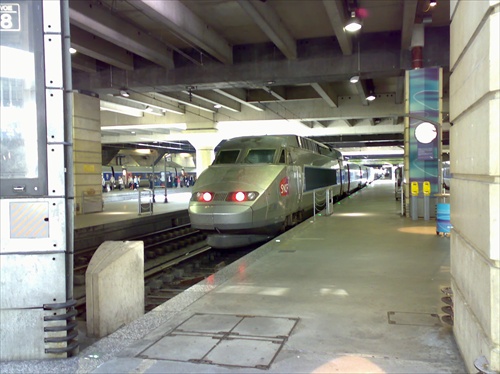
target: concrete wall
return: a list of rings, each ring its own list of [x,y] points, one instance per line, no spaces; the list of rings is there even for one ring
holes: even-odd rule
[[[453,177],[451,184],[451,222],[453,226],[451,237],[451,266],[455,319],[454,331],[457,342],[470,372],[478,372],[474,367],[474,360],[484,355],[490,364],[489,370],[500,372],[500,243],[499,239],[500,215],[500,159],[499,142],[500,104],[499,79],[500,1],[463,1],[453,2],[451,9],[450,88],[450,121],[453,125],[450,130],[450,150],[451,170]]]
[[[74,103],[73,122],[74,164],[75,214],[82,214],[83,210],[82,201],[82,196],[84,192],[89,198],[87,201],[87,212],[94,211],[102,211],[102,185],[101,181],[102,163],[101,133],[100,114],[100,99],[95,97],[74,93],[73,98]]]

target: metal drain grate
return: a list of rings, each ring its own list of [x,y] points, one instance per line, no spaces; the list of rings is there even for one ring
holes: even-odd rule
[[[423,313],[405,312],[387,311],[388,321],[389,324],[403,325],[426,326],[442,326],[438,315],[433,313]]]
[[[299,318],[276,317],[245,315],[230,315],[197,313],[192,316],[140,353],[137,357],[148,359],[166,360],[207,364],[231,367],[269,369],[277,355],[299,321]]]

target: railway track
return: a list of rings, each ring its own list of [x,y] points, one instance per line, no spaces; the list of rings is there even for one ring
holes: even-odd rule
[[[183,225],[178,227],[162,230],[151,234],[129,239],[130,240],[143,240],[144,246],[145,312],[149,311],[219,270],[226,265],[250,252],[251,248],[232,251],[216,251],[205,243],[206,236],[188,225]],[[77,252],[75,256],[74,277],[74,294],[77,301],[78,319],[86,320],[85,273],[92,256],[97,248]]]

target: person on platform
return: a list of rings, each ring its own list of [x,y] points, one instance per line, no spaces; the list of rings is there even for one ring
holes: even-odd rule
[[[122,176],[119,176],[118,180],[119,190],[123,190],[124,188],[124,182]]]

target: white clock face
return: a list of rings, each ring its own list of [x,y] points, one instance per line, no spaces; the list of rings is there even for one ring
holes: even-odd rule
[[[418,142],[425,144],[427,144],[433,141],[437,136],[437,131],[436,127],[432,124],[428,122],[423,122],[416,127],[415,132],[415,136]]]

